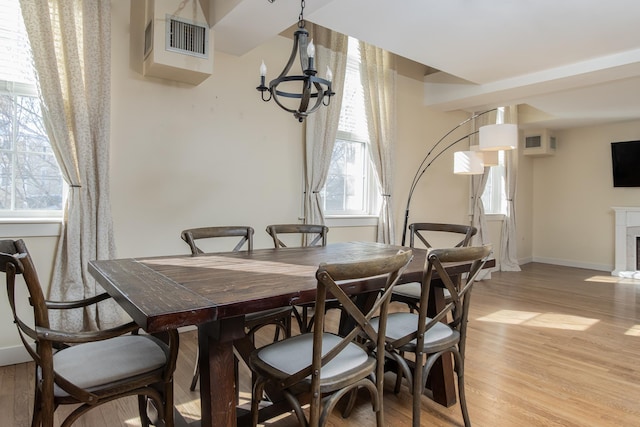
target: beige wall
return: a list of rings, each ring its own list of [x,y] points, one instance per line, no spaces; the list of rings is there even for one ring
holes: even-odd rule
[[[534,159],[533,214],[533,231],[534,235],[533,260],[611,271],[614,265],[614,215],[611,206],[640,206],[640,188],[613,188],[610,142],[640,139],[640,120],[603,126],[586,127],[557,132],[558,147],[555,156]]]

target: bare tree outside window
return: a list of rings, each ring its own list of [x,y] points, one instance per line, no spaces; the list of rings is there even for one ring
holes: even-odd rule
[[[60,169],[52,149],[43,123],[40,101],[37,95],[35,76],[31,64],[31,53],[17,0],[11,0],[0,4],[0,122],[0,216],[60,216],[62,211],[64,184]]]

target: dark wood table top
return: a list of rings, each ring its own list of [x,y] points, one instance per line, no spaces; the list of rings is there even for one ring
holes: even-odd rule
[[[262,310],[310,301],[314,300],[316,285],[315,272],[320,262],[344,262],[391,255],[403,247],[369,242],[330,243],[327,247],[260,249],[249,252],[231,252],[199,255],[195,256],[185,255],[91,261],[88,270],[106,290],[146,332],[157,332],[189,325],[194,325]],[[401,282],[420,281],[426,250],[414,249],[414,258],[402,278]],[[362,283],[350,286],[349,293],[359,293],[375,287],[376,283]]]

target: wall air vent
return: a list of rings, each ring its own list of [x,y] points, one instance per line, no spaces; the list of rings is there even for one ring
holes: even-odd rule
[[[553,133],[546,129],[536,130],[526,131],[525,134],[524,148],[523,153],[530,156],[547,156],[555,154],[556,148],[556,138]]]
[[[194,85],[198,85],[213,74],[213,34],[207,22],[200,0],[183,0],[179,2],[175,0],[135,0],[131,2],[131,48],[140,62],[139,71],[146,77],[155,78]]]
[[[199,25],[174,16],[167,15],[166,20],[166,50],[192,55],[197,57],[208,58],[208,29],[206,25]]]

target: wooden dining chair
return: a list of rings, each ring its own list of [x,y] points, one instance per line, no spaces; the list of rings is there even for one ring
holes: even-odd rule
[[[160,339],[154,336],[130,333],[138,331],[138,326],[133,322],[107,330],[74,332],[51,329],[48,310],[80,309],[110,298],[108,294],[104,293],[84,300],[59,302],[45,300],[33,262],[25,244],[22,240],[1,240],[0,245],[0,271],[5,273],[9,302],[20,337],[25,347],[35,362],[35,384],[32,426],[52,427],[54,423],[54,412],[59,405],[69,404],[78,406],[63,420],[61,426],[68,427],[88,411],[105,403],[127,396],[138,396],[139,414],[142,426],[157,425],[161,422],[170,427],[174,425],[173,378],[178,350],[178,334],[176,330],[169,331]],[[22,283],[26,285],[30,303],[33,309],[33,319],[23,319],[18,315],[24,311],[19,308]],[[157,414],[151,416],[146,412],[149,401],[155,406]]]
[[[438,223],[413,223],[409,225],[410,247],[413,248],[419,244],[426,248],[439,247],[466,247],[470,245],[473,237],[477,232],[476,228],[470,225]],[[391,300],[406,304],[412,310],[417,311],[421,293],[421,283],[417,282],[410,282],[396,286]],[[448,290],[444,290],[445,297],[449,298]]]
[[[363,261],[320,265],[316,272],[317,288],[315,305],[316,323],[313,331],[292,337],[255,350],[250,357],[250,366],[256,377],[252,394],[252,426],[256,426],[258,422],[258,411],[264,388],[267,383],[281,390],[296,415],[300,426],[320,427],[325,425],[330,414],[338,401],[346,395],[350,396],[346,411],[350,411],[355,401],[355,390],[363,388],[369,391],[378,427],[384,426],[383,399],[384,351],[376,351],[377,347],[384,350],[385,325],[391,293],[393,287],[412,258],[411,251],[403,251],[391,256]],[[341,286],[349,286],[350,281],[379,280],[381,293],[372,308],[365,313],[354,303]],[[343,310],[354,322],[354,328],[343,337],[325,331],[325,306],[328,296],[335,298],[343,305]],[[371,326],[370,320],[379,313],[379,328],[376,332]],[[310,401],[308,420],[305,416],[302,405]],[[359,337],[366,337],[368,345],[360,345]]]
[[[266,232],[272,237],[275,248],[300,247],[326,246],[327,242],[328,227],[324,225],[312,224],[274,224],[266,226]],[[304,333],[311,330],[314,320],[314,316],[309,316],[309,310],[313,309],[313,303],[298,304],[294,307],[293,312],[299,327],[300,332]],[[327,302],[326,309],[339,309],[340,305],[338,301],[334,299]]]
[[[196,242],[201,245],[205,241],[221,240],[226,237],[240,239],[232,250],[237,253],[246,245],[248,251],[253,251],[253,241],[254,229],[249,226],[213,226],[188,229],[182,231],[181,237],[189,246],[193,256],[207,253],[196,244]],[[291,336],[291,321],[292,307],[288,306],[248,314],[245,316],[244,325],[246,334],[252,339],[258,330],[269,325],[275,326],[274,341],[278,341],[281,332],[285,338]],[[190,387],[190,391],[194,391],[198,381],[199,375],[199,363],[197,359]]]
[[[473,284],[491,252],[491,244],[479,247],[462,247],[439,249],[429,249],[426,257],[418,312],[391,312],[386,319],[386,354],[397,366],[396,394],[400,391],[402,377],[406,378],[413,396],[413,427],[420,427],[421,399],[431,368],[438,359],[453,354],[454,366],[458,381],[458,396],[465,426],[469,427],[470,423],[465,397],[464,376],[465,348],[470,301]],[[434,273],[438,274],[439,280],[450,293],[450,299],[432,318],[427,315],[429,290],[433,283]],[[463,281],[449,275],[443,265],[449,263],[470,263],[470,270]],[[372,325],[380,331],[383,326],[377,326],[377,319],[372,319]]]

